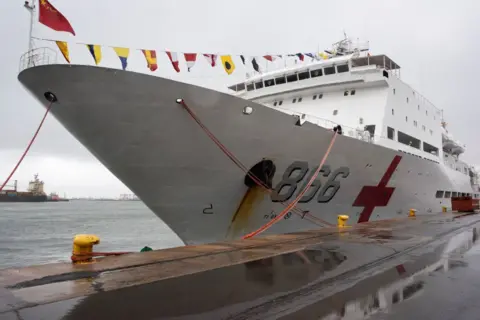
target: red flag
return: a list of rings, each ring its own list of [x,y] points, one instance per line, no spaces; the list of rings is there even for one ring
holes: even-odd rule
[[[75,36],[75,32],[67,19],[53,6],[46,0],[40,0],[39,17],[39,22],[52,29],[56,31],[62,31],[69,32]]]
[[[195,53],[184,53],[184,55],[187,65],[188,70],[190,73],[190,70],[194,65],[196,61],[197,54]]]

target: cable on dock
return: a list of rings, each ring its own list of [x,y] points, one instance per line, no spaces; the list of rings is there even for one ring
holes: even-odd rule
[[[213,133],[205,126],[191,108],[186,103],[183,99],[177,99],[176,102],[182,106],[207,135],[221,150],[225,155],[229,158],[248,176],[259,186],[265,189],[268,193],[272,193],[274,191],[262,182],[259,178],[252,174],[245,165],[217,139]],[[333,226],[333,224],[312,215],[299,209],[295,208],[296,202],[293,206],[284,202],[280,203],[290,209],[281,212],[286,212],[279,218],[273,219],[274,222],[267,227],[268,228],[282,218],[287,212],[291,211],[303,218],[308,218],[312,223],[322,226],[311,219],[313,219],[324,225]],[[303,197],[303,195],[313,182],[313,179],[301,194]],[[317,170],[316,174],[312,177],[315,179],[321,169],[321,165]],[[330,149],[338,132],[335,131],[331,144]],[[326,155],[322,161],[322,165],[326,157]],[[267,229],[265,229],[259,232],[260,233]],[[327,156],[330,151],[328,149]]]

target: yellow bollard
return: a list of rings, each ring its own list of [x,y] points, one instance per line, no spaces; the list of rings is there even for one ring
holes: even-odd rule
[[[409,217],[415,217],[416,213],[417,210],[413,209],[410,209],[409,212]]]
[[[98,236],[94,235],[83,234],[75,235],[73,242],[72,255],[71,259],[73,263],[85,263],[92,262],[92,258],[91,254],[93,251],[93,246],[99,244],[100,240]]]
[[[346,222],[348,221],[349,217],[348,215],[338,215],[337,222],[338,227],[346,227]]]
[[[447,207],[446,206],[442,206],[442,212],[445,212],[443,213],[447,212]]]

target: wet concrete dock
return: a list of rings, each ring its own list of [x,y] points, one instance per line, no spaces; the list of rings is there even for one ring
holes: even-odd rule
[[[246,240],[176,248],[104,258],[92,264],[78,265],[64,263],[0,270],[0,319],[322,319],[341,318],[360,319],[372,313],[381,314],[410,299],[424,289],[425,282],[417,279],[439,270],[448,270],[454,256],[464,253],[477,241],[480,224],[480,215],[441,214],[371,222],[345,228],[327,228],[305,232]],[[410,313],[409,318],[418,318]]]

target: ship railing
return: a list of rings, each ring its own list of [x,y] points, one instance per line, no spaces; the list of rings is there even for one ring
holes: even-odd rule
[[[19,72],[32,67],[44,65],[57,64],[57,52],[51,48],[47,47],[42,47],[40,48],[36,48],[29,51],[23,54],[20,58],[19,68]]]

